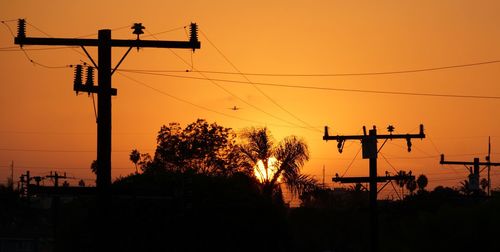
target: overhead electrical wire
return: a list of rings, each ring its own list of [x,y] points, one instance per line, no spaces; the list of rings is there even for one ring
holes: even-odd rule
[[[400,70],[390,71],[370,72],[348,73],[312,73],[308,74],[276,73],[265,73],[243,72],[216,71],[204,70],[190,71],[192,70],[146,70],[144,71],[157,72],[199,72],[212,74],[231,75],[261,76],[266,77],[335,77],[358,76],[364,76],[387,75],[404,74],[424,72],[435,71],[458,68],[462,68],[478,66],[485,65],[496,64],[500,63],[500,60],[493,60],[489,61],[485,61],[469,63],[434,67],[414,69]]]
[[[303,128],[307,129],[307,127],[304,127],[288,121],[284,119],[266,111],[249,102],[245,100],[240,97],[222,86],[215,81],[209,79],[205,74],[201,73],[200,74],[203,78],[200,77],[200,79],[207,80],[211,82],[214,85],[221,89],[228,94],[234,97],[240,101],[257,110],[265,114],[278,120],[294,126],[299,128]],[[191,67],[193,69],[195,69],[193,63],[189,64],[186,60],[179,56],[176,52],[171,49],[169,49],[173,54],[187,65]],[[157,40],[159,39],[152,33],[148,30],[146,28],[146,32],[150,35]]]
[[[52,153],[78,153],[95,152],[95,150],[72,150],[52,149],[34,149],[14,148],[0,148],[0,151],[17,152],[33,152]],[[123,150],[114,150],[111,152],[129,152],[131,151]]]
[[[148,88],[163,95],[167,96],[171,98],[180,102],[186,103],[203,110],[209,111],[213,113],[225,116],[231,118],[243,121],[254,123],[256,123],[260,125],[266,125],[267,123],[251,120],[228,114],[202,106],[181,98],[177,97],[166,92],[162,90],[156,88],[143,82],[129,76],[122,73],[118,72],[120,75],[140,85]],[[276,126],[284,126],[282,125],[273,125]]]
[[[137,73],[153,75],[157,75],[176,78],[197,79],[201,80],[214,81],[233,83],[250,84],[266,86],[271,86],[289,88],[320,90],[330,91],[368,93],[394,95],[419,96],[435,97],[454,98],[487,99],[500,99],[500,96],[472,95],[453,94],[441,93],[431,93],[409,92],[392,91],[357,89],[336,88],[312,86],[300,85],[294,85],[279,83],[245,81],[241,81],[204,77],[204,78],[166,74],[159,74],[167,72],[186,72],[209,73],[248,75],[277,76],[345,76],[368,75],[398,74],[403,73],[411,73],[468,67],[500,63],[500,60],[493,60],[489,61],[485,61],[472,63],[452,65],[437,67],[394,71],[380,72],[352,73],[313,74],[273,74],[233,72],[208,71],[192,70],[183,71],[153,70],[143,70],[123,69],[118,71],[132,72]],[[58,66],[52,67],[33,61],[29,58],[31,62],[37,65],[48,68],[63,68],[69,66]],[[11,28],[5,23],[8,21],[2,21],[14,38],[15,36]],[[49,36],[51,36],[32,24],[28,23],[32,27]],[[22,49],[25,50],[50,50],[50,48],[34,48],[32,49]],[[184,27],[178,27],[164,32],[181,29]],[[151,33],[150,36],[153,36],[160,33]],[[74,49],[74,47],[61,47],[64,48],[70,48]],[[213,45],[209,39],[206,40]],[[117,28],[119,29],[124,28],[125,26]],[[9,46],[6,50],[11,50]],[[207,35],[202,33],[205,37]],[[219,52],[221,51],[216,48]]]
[[[404,92],[400,91],[387,91],[381,90],[359,89],[341,88],[321,87],[317,86],[295,85],[281,83],[265,82],[251,82],[255,85],[269,86],[276,87],[299,89],[320,90],[327,91],[349,92],[378,94],[393,95],[416,96],[432,97],[453,98],[483,99],[491,99],[496,100],[500,99],[500,96],[472,95],[457,94],[437,93]],[[205,80],[231,83],[244,84],[249,84],[249,82],[245,81],[230,80],[226,79],[208,78],[203,78],[191,76],[184,76],[178,75],[164,74],[152,72],[148,72],[137,70],[129,70],[118,70],[120,71],[133,73],[147,75],[152,75],[188,79]]]
[[[208,70],[140,70],[140,71],[169,73],[196,72],[206,73],[210,74],[231,75],[263,76],[264,77],[333,77],[356,76],[362,76],[385,75],[389,75],[402,74],[424,72],[443,70],[449,69],[470,67],[479,66],[485,65],[496,64],[500,63],[500,60],[492,60],[488,61],[483,61],[470,63],[451,65],[436,67],[423,68],[417,69],[411,69],[392,71],[369,72],[349,73],[311,73],[307,74],[275,73],[263,73],[241,72],[218,71]]]
[[[250,84],[258,91],[275,105],[279,108],[298,121],[305,125],[309,128],[317,131],[322,132],[322,130],[319,130],[294,114],[290,112],[290,111],[280,104],[274,99],[267,94],[262,90],[259,88],[245,75],[229,60],[227,56],[225,56],[222,52],[208,37],[201,29],[200,32],[204,37],[229,64],[248,81],[246,82]]]

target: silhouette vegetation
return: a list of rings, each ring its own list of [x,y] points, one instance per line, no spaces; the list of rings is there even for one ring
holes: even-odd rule
[[[306,143],[298,137],[290,136],[276,142],[267,128],[249,128],[237,135],[232,129],[200,119],[184,127],[175,122],[162,127],[158,133],[156,150],[153,156],[132,149],[129,157],[136,171],[114,181],[111,187],[108,224],[110,228],[106,238],[115,251],[334,251],[369,251],[369,218],[368,191],[360,182],[347,188],[327,188],[319,186],[316,180],[300,172],[310,156]],[[380,251],[451,251],[474,250],[500,251],[494,230],[500,225],[500,192],[493,190],[491,197],[486,197],[484,181],[481,192],[471,192],[465,181],[461,188],[437,187],[432,190],[427,189],[429,179],[423,173],[415,179],[397,181],[400,189],[409,192],[404,198],[395,201],[379,200]],[[96,230],[99,218],[97,198],[87,195],[63,196],[60,200],[50,195],[24,196],[10,187],[0,186],[0,237],[29,239],[41,251],[97,251],[99,247]],[[282,190],[291,190],[300,201],[300,207],[290,207],[284,203]],[[254,169],[260,160],[264,168],[260,173]],[[95,160],[91,166],[94,173],[97,167]],[[275,157],[277,162],[268,162]]]

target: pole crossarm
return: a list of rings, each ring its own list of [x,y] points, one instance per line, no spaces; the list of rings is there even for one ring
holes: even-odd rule
[[[377,139],[399,139],[418,138],[422,139],[426,137],[425,136],[423,125],[420,125],[420,132],[417,134],[393,134],[377,135]],[[323,138],[324,141],[333,140],[341,141],[348,140],[362,140],[368,136],[369,135],[363,134],[365,135],[355,135],[331,136],[329,135],[328,126],[325,126],[325,130]]]
[[[479,165],[496,166],[500,166],[500,163],[493,163],[489,161],[483,162],[479,162],[461,161],[445,161],[444,154],[441,154],[440,164],[457,165],[475,165],[475,164]]]
[[[380,176],[373,179],[370,177],[336,177],[332,178],[333,183],[334,182],[345,183],[368,183],[374,181],[378,183],[385,182],[393,180],[411,180],[415,179],[415,176],[411,175],[395,175],[393,176]]]
[[[113,47],[128,47],[151,48],[162,48],[195,49],[200,49],[201,45],[199,41],[167,41],[145,40],[130,40],[112,39],[109,44]],[[26,37],[16,37],[13,43],[20,45],[38,45],[81,46],[98,46],[99,44],[98,39],[85,39],[63,38],[48,38]]]

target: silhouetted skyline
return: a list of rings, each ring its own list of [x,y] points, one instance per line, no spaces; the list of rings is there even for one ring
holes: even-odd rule
[[[90,165],[95,158],[96,128],[92,97],[75,97],[73,90],[73,69],[67,66],[90,62],[80,48],[53,49],[42,46],[25,46],[27,56],[15,46],[9,28],[16,33],[16,18],[26,18],[28,35],[43,37],[75,37],[96,38],[98,29],[112,29],[113,39],[137,39],[130,28],[135,23],[142,23],[145,29],[141,37],[156,40],[184,40],[189,38],[189,22],[196,22],[200,28],[199,38],[204,47],[197,52],[142,49],[132,51],[120,68],[127,71],[113,73],[113,86],[120,91],[113,101],[113,131],[112,178],[132,173],[136,170],[127,157],[132,149],[153,153],[156,135],[162,125],[175,121],[185,125],[201,118],[238,130],[253,126],[267,126],[278,140],[292,134],[305,138],[310,150],[310,161],[305,164],[304,172],[320,178],[325,164],[327,182],[337,173],[343,173],[361,148],[358,144],[346,145],[343,154],[339,155],[334,145],[322,141],[323,126],[330,126],[332,134],[360,134],[362,126],[378,125],[382,134],[386,126],[394,124],[396,134],[418,133],[417,124],[426,124],[427,139],[418,144],[410,154],[406,153],[404,144],[388,142],[382,154],[387,158],[379,160],[379,171],[410,170],[417,176],[423,173],[428,176],[430,189],[440,184],[456,186],[468,176],[467,170],[459,167],[440,167],[439,154],[462,160],[486,157],[488,136],[492,136],[492,163],[500,159],[500,121],[496,119],[500,100],[402,95],[350,92],[354,89],[394,92],[484,96],[500,96],[497,85],[498,63],[420,72],[359,76],[316,76],[312,77],[241,75],[237,73],[315,74],[389,72],[444,67],[499,60],[500,33],[497,28],[499,3],[458,3],[451,1],[420,3],[403,3],[396,1],[357,4],[323,1],[313,4],[284,1],[243,3],[231,1],[192,3],[166,3],[162,1],[152,1],[140,6],[126,3],[92,1],[85,5],[69,2],[54,4],[29,1],[1,3],[0,58],[1,102],[0,125],[0,184],[10,175],[9,165],[14,159],[16,178],[27,169],[38,175],[57,170],[76,177],[91,178]],[[358,156],[349,169],[348,176],[366,176],[368,163]],[[255,85],[260,82],[352,90],[348,91],[315,90]],[[492,168],[492,188],[500,186],[500,170]],[[119,61],[125,49],[113,50],[113,66]],[[254,84],[224,82],[217,79],[249,82]],[[98,51],[88,48],[90,54],[96,57]],[[145,74],[130,70],[152,70]],[[169,77],[164,75],[173,75],[199,79]],[[213,72],[229,72],[237,74],[222,74]],[[196,73],[197,69],[210,72]]]

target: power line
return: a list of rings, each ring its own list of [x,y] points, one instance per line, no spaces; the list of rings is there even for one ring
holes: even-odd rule
[[[80,153],[95,152],[95,150],[72,150],[52,149],[37,149],[17,148],[0,148],[0,151],[17,152],[33,152],[52,153]],[[111,152],[131,152],[128,150],[114,150]],[[148,151],[153,151],[151,150],[145,150]]]
[[[462,64],[450,65],[438,67],[433,67],[416,69],[412,69],[392,71],[369,72],[351,73],[320,73],[302,74],[280,73],[266,73],[244,72],[215,71],[207,70],[183,70],[185,71],[177,70],[144,70],[142,71],[155,72],[162,72],[166,73],[177,72],[199,72],[212,74],[231,75],[261,76],[268,77],[333,77],[356,76],[363,76],[386,75],[402,74],[413,73],[435,71],[448,69],[461,68],[480,66],[485,65],[496,64],[500,63],[500,60],[493,60],[489,61],[485,61]]]
[[[246,75],[242,74],[242,73],[222,52],[208,37],[201,29],[200,32],[205,38],[228,63],[239,73],[247,80],[247,83],[251,84],[253,87],[269,100],[275,105],[282,110],[303,124],[312,129],[320,132],[322,131],[315,128],[294,114],[292,113],[274,99],[267,94],[262,90],[255,85]]]
[[[186,103],[190,105],[198,108],[204,110],[209,111],[213,113],[225,116],[231,118],[243,121],[254,123],[256,123],[260,125],[271,125],[281,127],[287,127],[289,126],[282,125],[278,125],[270,124],[252,120],[239,117],[231,115],[221,112],[196,104],[184,99],[174,96],[159,89],[155,88],[150,85],[119,72],[117,73],[120,74],[120,75],[138,84],[148,88],[154,91],[171,98],[180,102]]]
[[[243,99],[227,89],[222,86],[215,81],[214,80],[210,80],[205,74],[201,73],[198,73],[204,78],[199,78],[201,79],[210,81],[211,83],[221,89],[228,94],[234,97],[240,101],[257,110],[269,116],[281,121],[299,128],[306,128],[296,124],[288,121],[284,119],[266,111],[247,101]],[[195,69],[192,63],[191,66],[187,61],[178,55],[175,51],[171,50],[170,50],[173,54],[187,65],[194,69]],[[146,30],[153,38],[157,39],[157,37],[152,33],[148,30]]]
[[[389,95],[419,96],[430,97],[453,98],[483,99],[491,99],[496,100],[500,99],[500,96],[471,95],[452,94],[440,93],[425,93],[413,92],[391,91],[361,89],[334,88],[313,86],[296,85],[268,82],[252,82],[252,84],[256,85],[278,87],[300,89],[318,90],[327,91],[349,92],[362,93],[382,94]],[[224,82],[231,83],[245,84],[249,84],[249,82],[245,81],[230,80],[226,79],[210,78],[202,78],[191,76],[185,76],[177,75],[165,74],[150,72],[146,72],[135,70],[122,70],[120,71],[139,74],[161,76],[178,78],[189,79],[203,80]]]
[[[349,164],[345,171],[343,173],[341,177],[344,177],[348,171],[352,166],[356,159],[362,148],[359,148],[359,149],[356,154],[352,160]]]

